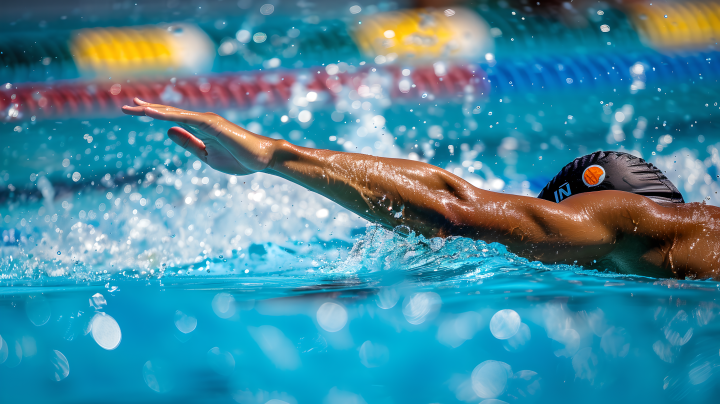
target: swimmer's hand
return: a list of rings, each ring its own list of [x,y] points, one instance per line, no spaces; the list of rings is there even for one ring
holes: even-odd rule
[[[134,102],[137,106],[123,106],[122,111],[127,115],[146,116],[156,119],[175,122],[179,125],[168,129],[168,135],[171,140],[215,169],[228,174],[241,175],[247,175],[267,169],[270,163],[277,143],[272,139],[257,135],[242,128],[213,113],[202,113],[184,110],[169,106],[147,103],[135,97]]]

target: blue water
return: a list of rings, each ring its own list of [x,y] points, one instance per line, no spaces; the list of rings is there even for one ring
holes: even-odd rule
[[[628,402],[714,402],[720,390],[720,284],[711,280],[665,280],[591,271],[575,266],[550,266],[518,258],[500,245],[460,238],[426,239],[407,234],[407,229],[383,230],[299,186],[262,174],[239,178],[217,173],[184,153],[164,136],[169,124],[143,118],[117,117],[104,119],[0,122],[0,402],[110,402],[339,403],[482,403]],[[536,54],[527,55],[506,41],[498,44],[498,65],[484,67],[493,83],[488,95],[448,99],[399,100],[377,97],[356,108],[349,92],[335,100],[306,104],[314,119],[302,124],[291,116],[308,89],[295,88],[292,102],[273,110],[261,107],[216,111],[253,131],[306,146],[423,160],[454,172],[480,188],[533,196],[571,159],[601,149],[633,152],[661,167],[689,201],[719,204],[720,145],[714,53],[670,57],[646,50],[587,55],[574,48],[572,57],[538,54],[558,47],[556,42],[543,43]],[[237,65],[228,57],[218,59],[218,72]],[[268,45],[254,49],[262,58],[278,51]],[[381,67],[368,79],[383,82]],[[621,23],[612,35],[625,36]]]
[[[323,276],[310,279],[255,277],[171,278],[136,281],[111,281],[108,285],[5,289],[2,301],[3,337],[12,349],[2,369],[4,402],[123,402],[134,401],[229,402],[254,403],[277,399],[287,402],[479,402],[477,394],[496,395],[505,402],[607,401],[634,402],[639,400],[711,402],[717,391],[717,284],[606,277],[569,271],[547,271],[505,263],[506,272],[488,278],[427,266],[430,275],[412,270],[380,275],[361,275],[340,278]],[[88,324],[95,316],[114,318],[122,338],[115,350],[103,350],[94,339],[113,345],[112,332],[95,336],[99,323],[86,335]],[[499,310],[514,310],[522,322],[515,336],[504,341],[492,334],[512,333],[512,318],[492,328],[492,319]],[[108,304],[90,308],[87,300],[100,292]]]
[[[500,245],[458,238],[428,240],[406,235],[408,229],[382,230],[322,198],[284,181],[264,174],[236,178],[217,173],[181,152],[163,136],[167,124],[126,117],[108,120],[41,122],[3,125],[16,131],[3,150],[2,248],[0,303],[0,396],[3,402],[151,402],[328,403],[481,402],[564,402],[711,401],[718,392],[720,358],[718,282],[665,280],[586,271],[582,267],[542,265],[516,257]],[[413,156],[447,168],[486,189],[534,195],[563,164],[582,153],[602,148],[634,150],[667,171],[689,200],[717,203],[717,168],[720,163],[709,110],[695,110],[692,119],[658,120],[650,108],[630,100],[607,107],[561,103],[545,116],[522,104],[504,104],[504,125],[489,123],[498,115],[463,115],[463,105],[435,102],[355,112],[362,122],[335,123],[327,110],[317,109],[310,127],[280,122],[281,111],[223,111],[248,128],[305,145],[399,157]],[[584,107],[594,112],[573,116],[588,123],[570,137],[556,117]],[[620,126],[625,139],[616,141],[618,121],[605,119],[623,111],[630,122]],[[489,100],[484,110],[502,107]]]

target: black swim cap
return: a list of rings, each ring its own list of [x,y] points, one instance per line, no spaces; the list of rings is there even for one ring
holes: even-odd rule
[[[578,158],[564,167],[543,189],[539,194],[538,198],[560,203],[564,198],[580,193],[607,190],[616,190],[629,192],[647,197],[652,200],[659,203],[685,203],[681,193],[659,169],[642,159],[627,153],[607,151],[599,151],[594,153]]]

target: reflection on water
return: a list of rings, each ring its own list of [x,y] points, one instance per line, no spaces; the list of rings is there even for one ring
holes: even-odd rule
[[[95,401],[119,383],[126,387],[115,395],[120,401],[157,399],[159,393],[170,399],[244,403],[269,402],[405,402],[417,400],[508,403],[572,401],[595,402],[635,402],[635,391],[642,390],[644,399],[665,402],[676,400],[708,401],[720,386],[719,306],[715,302],[719,285],[705,281],[661,281],[637,277],[604,277],[581,271],[555,270],[508,271],[462,284],[375,272],[348,275],[361,280],[363,288],[352,282],[327,292],[297,293],[283,283],[272,283],[272,277],[215,283],[187,278],[139,281],[121,279],[84,286],[46,288],[41,300],[20,288],[4,292],[0,301],[0,364],[0,374],[6,382],[1,394],[7,401],[48,399],[54,382],[72,386],[71,401]],[[95,311],[69,340],[67,331]],[[43,388],[26,389],[30,382]]]

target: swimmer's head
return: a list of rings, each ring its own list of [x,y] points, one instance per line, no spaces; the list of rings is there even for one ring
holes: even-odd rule
[[[581,193],[605,190],[616,190],[629,192],[644,196],[658,203],[684,203],[684,199],[679,191],[659,169],[642,159],[627,153],[607,151],[600,151],[576,159],[561,170],[541,191],[537,198],[558,202],[570,196]]]

